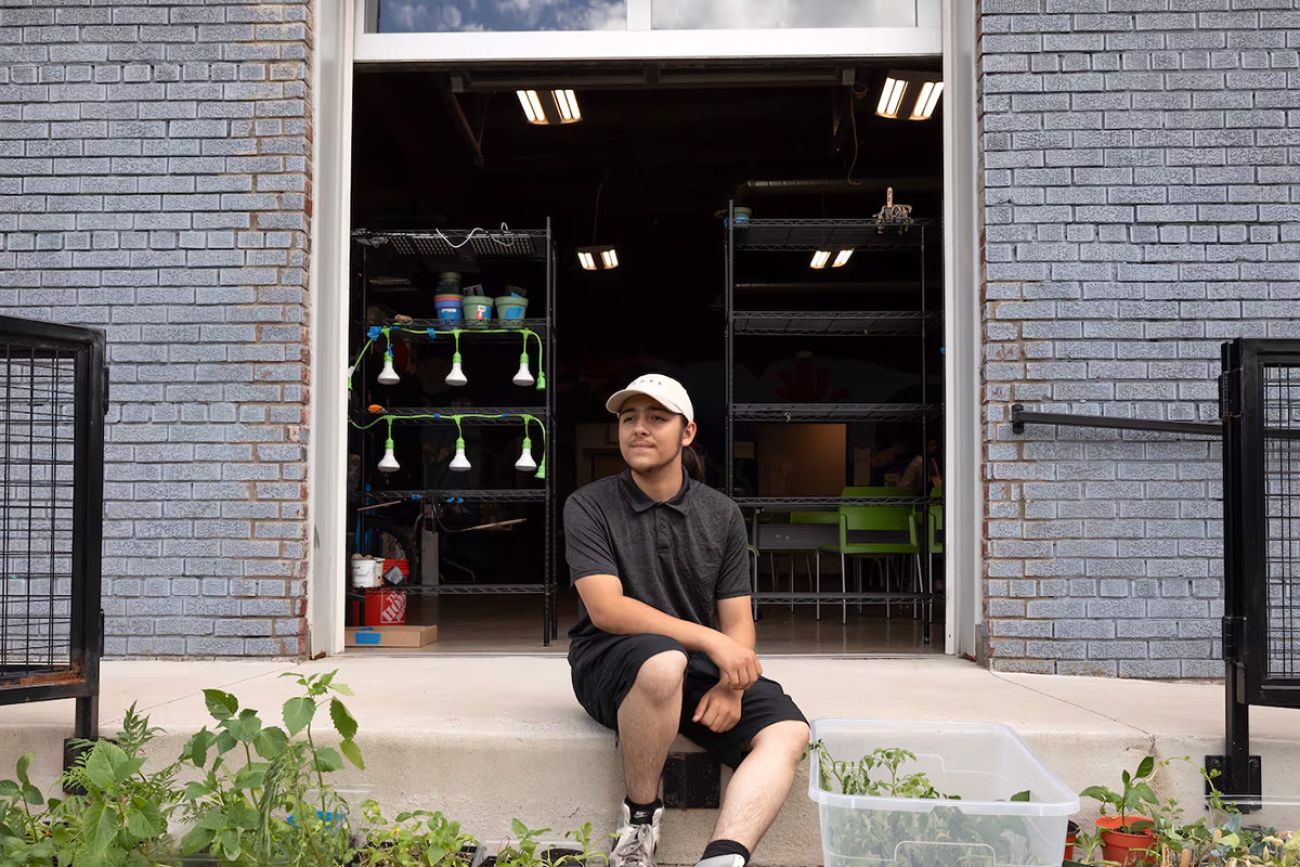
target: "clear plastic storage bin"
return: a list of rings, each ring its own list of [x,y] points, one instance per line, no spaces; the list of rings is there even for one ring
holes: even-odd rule
[[[1079,809],[1078,797],[1032,753],[1009,726],[987,723],[847,720],[815,720],[811,727],[812,741],[821,740],[835,761],[855,762],[878,748],[901,748],[917,755],[898,769],[900,775],[924,771],[937,790],[960,799],[944,800],[844,795],[820,788],[819,756],[811,754],[809,796],[819,804],[824,865],[832,867],[1060,867],[1068,817]],[[1027,789],[1030,801],[1010,801],[1010,797]]]

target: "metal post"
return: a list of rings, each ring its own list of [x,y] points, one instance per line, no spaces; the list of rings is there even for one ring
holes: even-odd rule
[[[728,202],[726,233],[726,251],[724,273],[724,315],[725,319],[724,398],[725,427],[724,446],[724,490],[728,497],[734,497],[734,422],[733,417],[734,385],[734,287],[735,283],[734,266],[734,235],[735,205],[733,199]]]
[[[1241,795],[1258,797],[1261,791],[1258,759],[1250,757],[1249,708],[1246,686],[1247,649],[1245,639],[1245,586],[1248,570],[1244,559],[1249,553],[1243,546],[1246,530],[1245,500],[1249,486],[1245,479],[1242,401],[1242,365],[1237,345],[1226,343],[1221,347],[1220,404],[1221,428],[1223,439],[1222,460],[1224,508],[1224,614],[1222,632],[1222,651],[1225,662],[1225,753],[1221,756],[1206,756],[1206,767],[1222,774],[1213,784],[1229,796]],[[1259,807],[1250,804],[1238,804],[1246,813]]]
[[[925,570],[923,589],[930,586],[931,556],[929,548],[930,516],[931,503],[929,497],[931,492],[929,471],[928,436],[928,352],[927,306],[926,291],[926,264],[925,225],[919,227],[921,233],[920,256],[920,290],[921,306],[920,335],[921,353],[921,398],[922,410],[921,491],[926,497],[921,506],[921,538],[920,543]],[[929,615],[927,615],[922,629],[923,645],[928,646],[931,642]],[[922,581],[922,576],[918,574],[918,581]]]
[[[545,438],[544,457],[547,468],[547,476],[545,480],[546,500],[544,507],[544,647],[549,647],[552,639],[558,635],[558,585],[555,572],[555,492],[555,441],[558,431],[555,419],[554,339],[555,323],[555,266],[551,219],[548,215],[546,223],[546,256],[545,260],[546,282],[546,361],[544,367],[548,379],[545,398],[547,434]]]

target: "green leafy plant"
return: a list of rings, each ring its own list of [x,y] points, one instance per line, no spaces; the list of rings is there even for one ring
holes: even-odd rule
[[[608,863],[608,855],[594,847],[593,834],[593,825],[588,821],[580,829],[566,833],[566,838],[571,838],[580,846],[580,853],[573,859],[584,865],[603,865]]]
[[[138,713],[134,704],[125,713],[121,731],[114,740],[72,741],[78,757],[60,779],[67,789],[80,793],[47,801],[28,776],[33,756],[27,753],[16,762],[16,780],[0,780],[0,866],[76,864],[80,867],[151,867],[157,863],[153,850],[166,843],[169,817],[177,808],[181,796],[175,785],[177,762],[151,772],[144,771],[146,748],[160,730],[149,725],[148,718]]]
[[[60,844],[66,846],[68,833],[65,822],[55,825],[48,821],[45,797],[29,778],[29,770],[34,757],[31,752],[20,757],[16,764],[16,780],[0,779],[0,865],[7,867],[23,867],[52,864]]]
[[[69,833],[62,845],[56,845],[58,863],[74,864],[78,867],[141,867],[158,863],[153,852],[166,841],[170,814],[179,806],[180,796],[174,781],[179,766],[176,761],[154,772],[145,773],[145,749],[161,730],[150,726],[148,718],[137,713],[134,703],[125,713],[121,729],[115,740],[74,741],[72,746],[78,753],[75,762],[62,777],[64,789],[84,792],[50,804],[49,822],[54,825],[65,823]]]
[[[548,846],[538,839],[549,832],[549,828],[532,829],[516,818],[512,823],[513,839],[504,844],[494,857],[494,867],[582,867],[607,863],[608,857],[594,848],[592,826],[589,822],[585,824],[578,830],[566,833],[565,838],[575,840],[576,848]]]
[[[447,819],[442,813],[419,810],[399,813],[391,823],[385,819],[377,802],[368,799],[361,807],[363,817],[368,824],[356,863],[362,867],[451,867],[468,864],[476,842],[473,837],[463,832],[459,823]]]
[[[1119,825],[1114,830],[1130,833],[1139,833],[1153,828],[1154,822],[1150,817],[1137,815],[1141,809],[1151,810],[1159,806],[1159,798],[1149,784],[1157,764],[1153,756],[1147,756],[1139,764],[1134,773],[1124,770],[1121,775],[1122,787],[1118,792],[1102,786],[1091,786],[1080,792],[1080,796],[1092,798],[1099,803],[1099,813],[1104,816],[1111,809],[1119,818]]]
[[[846,795],[855,795],[956,800],[957,796],[947,795],[937,790],[925,774],[921,772],[900,775],[899,769],[905,762],[916,761],[917,757],[907,750],[894,748],[878,748],[855,762],[834,760],[823,741],[818,740],[806,749],[818,754],[819,786],[826,791],[837,791]]]
[[[303,675],[289,672],[304,693],[286,701],[282,709],[283,727],[263,724],[254,708],[240,709],[237,697],[217,689],[204,690],[205,703],[215,723],[214,731],[205,726],[186,743],[180,761],[204,772],[203,777],[184,787],[187,816],[194,824],[181,842],[182,854],[210,853],[224,865],[282,864],[299,867],[348,862],[353,855],[346,822],[347,804],[326,781],[326,775],[344,768],[344,758],[361,770],[365,765],[356,742],[357,722],[338,696],[352,696],[350,688],[334,681],[336,670],[325,674]],[[314,722],[320,709],[327,706],[331,724],[342,740],[337,749],[317,743]]]
[[[1225,800],[1215,783],[1220,773],[1196,766],[1208,787],[1208,814],[1189,822],[1184,819],[1185,810],[1176,799],[1159,797],[1146,781],[1156,769],[1171,764],[1149,758],[1144,760],[1135,773],[1123,775],[1127,792],[1113,792],[1096,786],[1085,790],[1083,794],[1101,801],[1098,795],[1105,795],[1105,805],[1128,815],[1139,808],[1150,813],[1151,823],[1133,822],[1130,827],[1149,828],[1155,839],[1150,851],[1156,867],[1250,867],[1254,865],[1275,865],[1279,867],[1300,867],[1300,838],[1272,830],[1244,826],[1240,812],[1234,804]],[[1075,861],[1067,863],[1067,867],[1112,864],[1095,856],[1102,841],[1099,831],[1080,835],[1076,843]],[[1190,756],[1182,760],[1191,763]]]

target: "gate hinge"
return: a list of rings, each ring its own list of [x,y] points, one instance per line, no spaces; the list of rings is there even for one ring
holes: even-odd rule
[[[1234,662],[1238,661],[1238,651],[1244,647],[1244,633],[1245,621],[1243,617],[1225,616],[1222,620],[1222,657],[1225,661]]]
[[[109,407],[110,380],[109,366],[105,364],[102,371],[103,389],[103,412],[106,417],[108,415]]]
[[[1242,390],[1241,386],[1242,376],[1241,367],[1223,371],[1219,377],[1219,414],[1221,418],[1226,418],[1240,415]]]

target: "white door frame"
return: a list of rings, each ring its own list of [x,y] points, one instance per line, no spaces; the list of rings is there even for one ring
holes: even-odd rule
[[[376,33],[368,16],[376,15],[376,3],[356,0],[353,19],[356,36],[355,62],[421,62],[615,60],[894,56],[940,54],[941,0],[914,0],[898,4],[913,11],[913,27],[652,30],[652,0],[626,0],[627,29],[582,31]]]
[[[977,146],[974,105],[975,12],[968,0],[924,0],[917,5],[919,28],[668,31],[638,30],[589,32],[381,34],[365,33],[365,0],[318,0],[313,105],[316,120],[311,279],[312,387],[308,486],[314,542],[308,575],[310,651],[313,655],[340,653],[344,646],[343,589],[346,581],[345,522],[347,459],[346,449],[347,297],[349,276],[353,70],[358,62],[456,62],[518,60],[847,57],[944,54],[945,308],[947,519],[945,523],[946,653],[974,656],[982,606],[979,356]],[[629,0],[629,23],[648,22],[643,0]],[[932,14],[941,7],[941,22]]]

